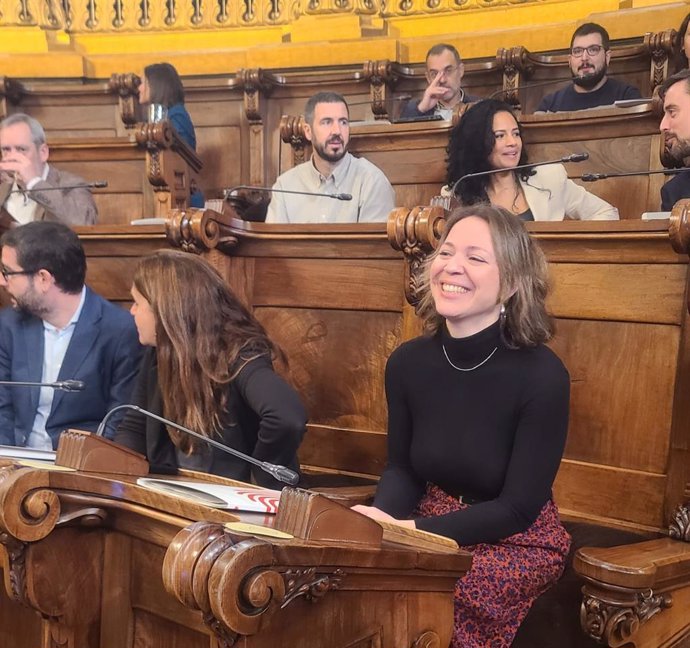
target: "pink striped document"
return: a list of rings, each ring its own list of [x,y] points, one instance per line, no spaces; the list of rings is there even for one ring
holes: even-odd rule
[[[273,490],[256,487],[236,487],[215,483],[191,481],[185,481],[151,478],[138,478],[137,484],[146,488],[193,501],[210,507],[235,510],[276,514],[280,497],[280,491]]]

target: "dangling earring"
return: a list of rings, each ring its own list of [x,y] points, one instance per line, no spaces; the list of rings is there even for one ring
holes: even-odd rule
[[[507,319],[505,304],[501,304],[500,311],[499,319],[500,321],[500,325],[503,326],[505,325],[506,317]]]

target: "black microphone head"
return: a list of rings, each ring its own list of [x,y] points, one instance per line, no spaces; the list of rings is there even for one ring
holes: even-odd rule
[[[600,179],[599,174],[591,173],[584,173],[586,174],[582,174],[581,179],[584,182],[591,182],[596,181]]]
[[[562,158],[562,163],[578,163],[589,159],[589,155],[586,151],[581,153],[574,153],[569,155]]]
[[[99,180],[91,183],[90,184],[92,188],[104,188],[108,187],[108,182],[104,180]]]
[[[347,193],[340,193],[336,194],[333,194],[333,197],[337,198],[338,200],[347,201],[351,201],[352,199],[352,195]]]

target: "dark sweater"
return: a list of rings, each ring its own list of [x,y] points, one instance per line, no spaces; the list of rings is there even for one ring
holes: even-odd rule
[[[271,361],[264,355],[248,362],[228,386],[229,390],[226,421],[220,436],[216,435],[214,439],[261,460],[287,466],[294,470],[300,469],[296,453],[304,433],[306,422],[306,414],[298,395],[273,369]],[[175,446],[162,423],[130,410],[117,430],[115,441],[147,456],[151,466],[151,472],[176,472],[178,465]],[[157,376],[156,349],[151,346],[144,354],[138,380],[131,402],[162,417],[162,400]],[[269,488],[281,488],[285,485],[273,479],[270,475],[240,459],[213,447],[211,454],[209,472],[249,482],[251,475],[256,483]],[[210,430],[194,430],[202,433]]]
[[[441,516],[415,519],[418,528],[453,538],[462,545],[497,541],[527,529],[536,519],[542,507],[551,497],[551,489],[564,449],[568,426],[569,376],[559,358],[545,345],[511,351],[502,343],[497,323],[468,338],[453,340],[445,330],[433,337],[420,337],[402,345],[390,356],[386,369],[386,390],[389,413],[388,436],[388,462],[376,493],[375,506],[398,518],[410,517],[423,495],[427,481],[435,484],[451,495],[468,497],[478,502],[464,510]],[[453,364],[466,368],[476,366],[497,347],[497,351],[485,364],[473,371],[462,372],[452,368],[443,353],[442,342]]]
[[[664,184],[661,189],[661,211],[671,211],[677,201],[686,198],[690,198],[690,170],[678,174],[673,177]]]
[[[575,111],[610,105],[618,100],[637,99],[641,97],[640,91],[635,87],[609,77],[605,83],[595,91],[583,93],[577,92],[572,83],[560,90],[544,97],[538,106],[537,111],[549,112],[570,111]]]

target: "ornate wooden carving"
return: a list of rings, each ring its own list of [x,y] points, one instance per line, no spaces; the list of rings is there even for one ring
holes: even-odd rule
[[[669,234],[671,243],[674,251],[680,254],[690,254],[690,199],[677,201],[672,210],[669,225]]]
[[[138,89],[141,82],[140,77],[133,73],[119,74],[113,73],[108,83],[108,87],[111,93],[117,93],[118,97],[118,105],[121,119],[126,128],[133,128],[137,122],[137,114],[139,105],[138,98]]]
[[[417,308],[420,297],[420,290],[423,280],[424,263],[427,257],[436,247],[442,233],[445,222],[445,212],[442,207],[417,206],[410,210],[403,208],[396,209],[389,218],[387,226],[389,242],[394,249],[402,251],[407,262],[405,272],[405,295],[408,303]]]
[[[156,146],[170,148],[173,142],[173,130],[168,121],[153,123],[142,122],[136,124],[135,131],[135,138],[138,143],[149,147]]]
[[[4,545],[8,558],[7,563],[8,571],[6,578],[6,589],[7,593],[11,599],[23,604],[27,604],[26,585],[26,559],[25,555],[28,544],[17,540],[7,533],[3,531],[0,535],[0,545]]]
[[[302,115],[296,117],[287,115],[282,115],[280,125],[280,135],[283,142],[290,144],[293,151],[293,167],[306,161],[306,151],[310,143],[306,138],[304,130],[305,122]]]
[[[23,96],[25,92],[24,86],[17,80],[5,77],[0,77],[0,95],[14,104],[18,104]]]
[[[255,634],[266,626],[271,616],[301,596],[316,602],[339,585],[345,573],[338,569],[329,572],[317,571],[316,567],[289,570],[275,566],[272,545],[265,541],[234,536],[220,525],[198,522],[179,532],[166,553],[163,566],[163,579],[166,589],[186,606],[202,611],[205,622],[223,646],[233,646],[239,637]]]
[[[641,626],[656,614],[672,606],[672,597],[668,594],[655,595],[653,591],[632,593],[632,597],[623,595],[620,601],[606,600],[595,595],[589,594],[585,586],[583,601],[581,607],[581,625],[587,635],[606,645],[619,646],[631,639],[637,632]]]
[[[669,75],[669,63],[673,60],[674,50],[674,43],[676,32],[674,29],[669,29],[662,32],[644,34],[644,47],[650,52],[650,88],[654,91]]]
[[[286,591],[281,608],[284,608],[297,598],[302,597],[311,602],[316,602],[324,596],[330,590],[338,589],[345,575],[343,570],[337,569],[330,575],[318,575],[314,566],[309,568],[293,570],[287,570],[283,576],[285,584]]]
[[[166,223],[166,235],[170,244],[187,252],[198,254],[202,252],[217,248],[227,252],[237,245],[237,237],[229,233],[229,224],[234,213],[222,214],[211,210],[191,209],[175,209],[170,211]]]
[[[245,114],[248,120],[252,124],[262,124],[262,119],[260,108],[260,99],[261,95],[268,97],[275,86],[283,84],[283,80],[259,68],[253,69],[242,69],[238,70],[236,78],[238,87],[242,89],[244,93],[244,104]]]
[[[435,632],[431,631],[426,631],[419,636],[413,643],[411,648],[441,648],[440,638]]]
[[[365,78],[369,80],[370,84],[370,89],[371,109],[375,119],[389,119],[387,107],[388,90],[392,89],[399,77],[394,68],[394,64],[388,59],[374,61],[370,60],[365,62],[363,66],[363,73]]]
[[[515,106],[519,106],[520,102],[518,94],[519,88],[522,85],[524,78],[529,78],[534,70],[534,65],[530,62],[528,50],[523,46],[517,46],[509,49],[503,48],[498,49],[496,57],[498,67],[503,70],[503,100]]]
[[[672,538],[686,542],[690,542],[690,504],[686,502],[686,504],[678,506],[673,515],[669,527],[669,534]]]

